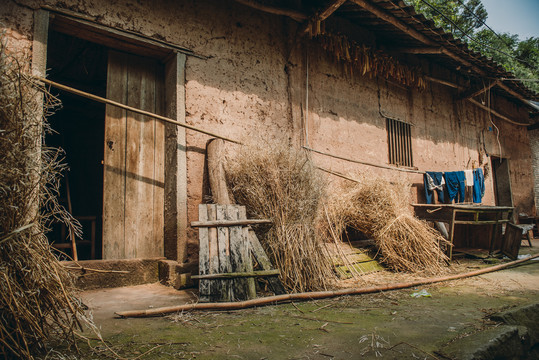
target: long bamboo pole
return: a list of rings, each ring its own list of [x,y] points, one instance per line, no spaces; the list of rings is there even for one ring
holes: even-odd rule
[[[197,128],[192,126],[172,119],[167,117],[133,107],[111,100],[89,93],[61,84],[39,76],[33,76],[32,79],[39,81],[56,88],[83,97],[102,103],[121,108],[125,110],[147,116],[182,127],[220,139],[237,144],[243,144],[239,141],[225,137],[212,132]]]
[[[274,304],[287,301],[302,300],[310,300],[337,297],[347,295],[356,295],[403,289],[428,284],[459,279],[470,277],[501,270],[510,267],[518,265],[539,257],[539,253],[526,258],[466,273],[456,275],[426,279],[417,281],[400,283],[366,288],[353,288],[330,291],[325,291],[279,295],[238,302],[208,303],[198,303],[181,305],[151,309],[116,312],[116,315],[120,317],[145,317],[160,316],[181,311],[198,310],[235,310],[258,306]]]

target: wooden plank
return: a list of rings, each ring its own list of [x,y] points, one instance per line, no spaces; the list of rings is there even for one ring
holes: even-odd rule
[[[143,253],[139,247],[143,245],[146,240],[147,242],[149,219],[141,212],[142,206],[147,209],[150,205],[146,196],[147,188],[141,184],[144,180],[143,165],[143,161],[148,161],[144,157],[143,151],[148,146],[143,143],[142,135],[144,119],[142,115],[127,111],[126,118],[126,151],[125,174],[126,178],[125,203],[125,258],[136,258],[139,254]],[[132,55],[122,54],[123,60],[128,63],[127,104],[137,108],[141,108],[143,104],[143,70],[138,58]]]
[[[522,236],[522,229],[519,227],[511,223],[508,223],[506,229],[503,241],[502,248],[502,253],[507,256],[513,260],[517,259],[521,244]]]
[[[157,254],[158,258],[164,256],[164,222],[165,216],[164,211],[165,193],[164,189],[165,179],[165,123],[154,119],[149,119],[149,123],[153,125],[154,136],[152,145],[153,151],[153,182],[152,186],[153,194],[153,237],[151,241],[149,254]],[[154,106],[156,114],[165,114],[164,93],[164,68],[156,63],[154,76],[155,82],[154,100],[155,104]]]
[[[272,223],[272,221],[267,219],[239,219],[235,220],[231,220],[209,221],[195,221],[191,222],[191,227],[224,227],[244,225],[265,224]]]
[[[43,7],[56,13],[51,22],[51,28],[56,31],[104,45],[108,47],[143,56],[149,56],[159,58],[163,60],[173,52],[177,52],[203,59],[207,57],[195,53],[191,50],[132,31],[114,28],[99,24],[93,18],[85,16],[81,14],[53,7],[45,6]]]
[[[125,139],[126,123],[125,110],[114,106],[106,105],[105,126],[103,197],[103,259],[118,259],[125,258],[125,179]],[[107,83],[107,98],[126,104],[127,66],[119,52],[109,51],[108,58]]]
[[[234,228],[221,227],[217,227],[218,251],[218,258],[219,262],[218,273],[228,273],[232,271],[230,260],[230,255],[231,251],[230,246],[230,230]],[[220,296],[218,300],[227,302],[232,300],[232,280],[221,280],[217,282],[220,286],[219,293],[220,291]],[[227,212],[227,206],[218,204],[215,206],[217,215],[216,220],[228,220],[229,215]]]
[[[209,274],[215,274],[219,273],[219,259],[218,236],[218,228],[209,228]],[[220,289],[219,283],[213,280],[210,284],[209,294],[210,292],[209,302],[218,301],[219,297]],[[208,220],[217,220],[217,210],[216,205],[212,204],[207,204],[206,206],[207,208]]]
[[[243,234],[243,228],[240,226],[235,226],[228,228],[230,236],[229,238],[230,242],[229,244],[230,248],[230,261],[231,271],[238,273],[244,273],[243,262],[241,250]],[[234,301],[247,300],[247,290],[246,292],[247,284],[246,279],[236,279],[231,282],[233,299]],[[231,220],[236,220],[240,217],[239,210],[240,206],[234,205],[226,205],[227,218]]]
[[[511,220],[503,220],[495,221],[497,220],[487,221],[483,220],[475,221],[467,221],[455,220],[455,224],[459,224],[478,225],[492,225],[509,222]]]
[[[237,242],[239,243],[238,250],[240,255],[238,265],[238,269],[248,273],[253,271],[253,263],[251,258],[249,237],[248,228],[246,227],[239,228],[240,236]],[[255,280],[252,278],[246,279],[240,285],[244,287],[245,299],[252,299],[256,298],[256,291]],[[246,210],[245,206],[238,206],[238,219],[246,219],[247,217]]]
[[[126,195],[125,218],[126,228],[125,237],[127,258],[158,257],[163,255],[163,197],[163,164],[161,160],[163,155],[164,132],[156,133],[156,120],[133,112],[128,112],[126,127]],[[162,84],[158,79],[160,65],[155,60],[131,55],[123,54],[124,59],[129,65],[128,70],[127,105],[153,112],[162,111],[162,107],[156,103],[161,102],[162,97],[158,98],[158,93],[162,94]],[[156,163],[156,151],[160,152]]]
[[[199,274],[203,276],[210,274],[209,251],[209,228],[201,228],[198,230],[199,234]],[[210,282],[207,280],[201,280],[199,283],[199,301],[204,302],[209,302],[210,296]],[[199,221],[205,221],[208,217],[208,210],[206,204],[199,204]]]
[[[263,270],[272,270],[273,267],[269,258],[265,252],[253,230],[249,229],[248,231],[249,237],[249,241],[251,253]],[[286,294],[286,291],[282,283],[278,277],[270,277],[268,280],[269,285],[274,293],[277,295]]]

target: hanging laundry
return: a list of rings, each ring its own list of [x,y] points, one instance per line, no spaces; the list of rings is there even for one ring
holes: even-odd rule
[[[427,204],[434,204],[434,190],[436,190],[439,202],[443,203],[445,202],[444,189],[445,179],[444,181],[443,173],[439,172],[426,172],[424,175],[424,183],[426,199]]]
[[[485,190],[484,177],[483,172],[481,168],[478,168],[473,171],[473,180],[474,178],[473,187],[473,202],[476,203],[480,203],[482,202],[482,198],[484,195]]]
[[[455,202],[464,202],[465,196],[465,175],[464,171],[457,171],[453,172],[445,172],[445,177],[446,185],[448,193],[448,203],[455,199]]]
[[[474,174],[473,170],[469,169],[471,170],[464,170],[466,186],[473,186],[474,184]]]

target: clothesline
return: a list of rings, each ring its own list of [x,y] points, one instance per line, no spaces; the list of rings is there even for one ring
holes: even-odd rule
[[[465,201],[466,186],[472,187],[472,199],[474,203],[481,203],[483,198],[485,189],[483,172],[481,168],[477,168],[472,170],[445,172],[435,172],[427,171],[424,176],[425,194],[427,204],[432,204],[434,200],[434,190],[437,194],[438,202],[444,203],[454,201],[460,203]]]

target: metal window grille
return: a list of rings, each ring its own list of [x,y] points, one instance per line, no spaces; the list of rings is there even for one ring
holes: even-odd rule
[[[402,121],[386,118],[386,122],[388,141],[389,163],[395,165],[410,167],[413,167],[412,143],[411,134],[411,125]]]

